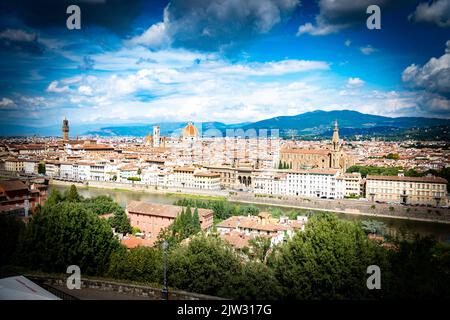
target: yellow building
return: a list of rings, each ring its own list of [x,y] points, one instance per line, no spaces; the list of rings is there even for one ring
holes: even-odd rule
[[[390,202],[408,204],[419,204],[437,206],[443,206],[447,204],[447,180],[439,177],[430,176],[422,177],[390,176],[374,176],[368,175],[366,179],[366,197],[371,201],[375,201]]]

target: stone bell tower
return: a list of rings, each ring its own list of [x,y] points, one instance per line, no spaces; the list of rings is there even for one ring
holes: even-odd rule
[[[63,140],[65,141],[69,141],[69,121],[65,118],[63,121],[62,130],[63,136]]]

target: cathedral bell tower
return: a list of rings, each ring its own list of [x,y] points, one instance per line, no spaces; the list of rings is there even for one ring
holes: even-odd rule
[[[65,141],[69,141],[69,121],[65,118],[63,121],[62,130],[63,136],[63,140]]]
[[[336,120],[335,124],[332,137],[331,144],[332,142],[331,159],[331,168],[339,169],[341,167],[340,164],[341,153],[340,149],[339,132],[338,126],[338,122]]]

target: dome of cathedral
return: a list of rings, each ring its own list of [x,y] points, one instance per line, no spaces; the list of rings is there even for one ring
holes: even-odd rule
[[[195,138],[199,136],[198,129],[191,123],[193,122],[189,122],[187,126],[184,129],[183,127],[182,134],[183,138],[188,138],[195,137]]]

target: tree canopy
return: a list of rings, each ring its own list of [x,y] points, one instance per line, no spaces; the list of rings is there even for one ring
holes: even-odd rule
[[[99,219],[95,213],[81,203],[64,201],[59,203],[39,208],[30,221],[26,229],[21,243],[20,256],[23,264],[29,267],[48,272],[65,272],[68,265],[78,265],[83,273],[97,275],[104,273],[107,269],[111,253],[119,249],[120,245],[118,241],[113,235],[111,228],[106,221]]]

